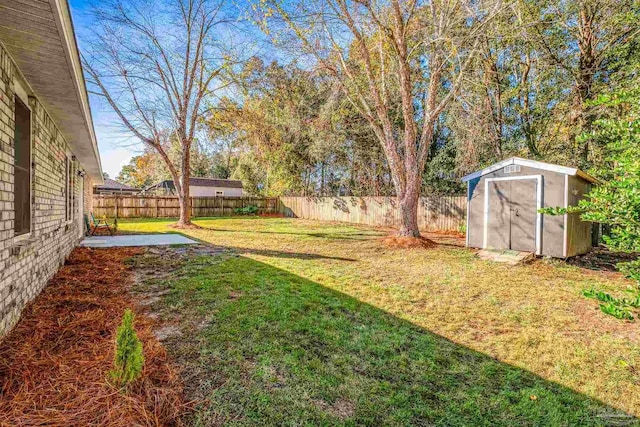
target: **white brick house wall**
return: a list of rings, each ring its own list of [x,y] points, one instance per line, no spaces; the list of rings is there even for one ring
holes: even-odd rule
[[[71,165],[72,188],[74,204],[70,221],[65,220],[66,189],[65,176],[65,160],[70,152],[68,144],[37,98],[30,97],[28,105],[31,110],[32,136],[32,187],[31,232],[28,237],[15,238],[14,233],[14,98],[19,77],[16,66],[0,44],[0,338],[17,322],[23,307],[37,296],[80,239],[78,203],[82,180],[77,176],[82,167],[75,159]],[[85,185],[90,186],[90,180],[86,179]]]

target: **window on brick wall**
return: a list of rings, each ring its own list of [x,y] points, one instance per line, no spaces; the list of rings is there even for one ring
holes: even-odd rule
[[[21,235],[30,232],[31,226],[31,113],[28,107],[16,95],[15,100],[15,119],[14,142],[15,147],[14,168],[14,208],[15,212],[14,227],[15,235]]]
[[[65,159],[65,220],[69,221],[73,219],[73,205],[74,201],[73,180],[73,165],[72,160],[68,155]]]

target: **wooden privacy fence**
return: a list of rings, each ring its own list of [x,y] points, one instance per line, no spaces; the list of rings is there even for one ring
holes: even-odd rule
[[[179,202],[177,196],[152,196],[130,195],[93,195],[93,212],[96,217],[106,216],[110,218],[126,218],[143,217],[150,218],[175,217],[179,217]],[[227,197],[190,197],[191,216],[196,217],[210,217],[235,215],[235,209],[254,205],[258,207],[258,213],[277,213],[277,198]]]
[[[253,205],[258,206],[258,214],[272,214],[279,213],[287,217],[291,217],[327,221],[335,221],[378,226],[398,227],[400,223],[400,210],[396,197],[291,197],[269,198],[237,197],[193,197],[189,199],[192,217],[215,217],[236,215],[235,209]],[[93,195],[93,212],[96,217],[121,218],[130,218],[139,217],[154,218],[179,217],[179,204],[177,196],[106,195]],[[466,223],[466,196],[444,196],[442,197],[425,197],[420,199],[418,211],[419,227],[424,230],[460,230]]]
[[[278,209],[284,216],[325,221],[336,221],[381,226],[398,227],[400,223],[400,211],[397,198],[393,197],[280,197],[278,203]],[[444,196],[440,197],[420,197],[418,212],[419,227],[424,230],[460,230],[466,225],[466,210],[467,202],[465,196]]]

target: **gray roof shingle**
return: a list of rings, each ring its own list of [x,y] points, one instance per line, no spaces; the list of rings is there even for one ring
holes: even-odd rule
[[[242,182],[238,180],[234,180],[213,178],[209,178],[191,177],[189,180],[190,186],[212,187],[233,188],[243,188]],[[152,186],[146,189],[155,188],[164,188],[174,190],[175,188],[173,180],[164,180],[159,183]]]
[[[121,183],[110,178],[104,178],[104,184],[98,185],[95,187],[99,190],[114,190],[135,191],[139,190],[135,188]]]

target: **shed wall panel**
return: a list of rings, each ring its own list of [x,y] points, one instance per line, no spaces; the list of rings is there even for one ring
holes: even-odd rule
[[[479,178],[469,181],[469,223],[467,232],[469,233],[469,247],[483,247],[485,180],[489,178],[512,177],[530,175],[543,175],[543,207],[555,207],[564,205],[564,187],[565,175],[557,172],[543,170],[531,167],[522,166],[519,172],[511,173],[505,173],[503,169],[489,173]],[[560,216],[554,216],[544,215],[542,223],[542,254],[562,258],[564,241],[564,218]]]
[[[569,257],[589,252],[592,248],[592,242],[591,235],[592,225],[591,223],[580,220],[580,214],[576,213],[567,214],[567,257]],[[591,184],[581,178],[574,176],[568,176],[568,206],[574,206],[591,190]]]

